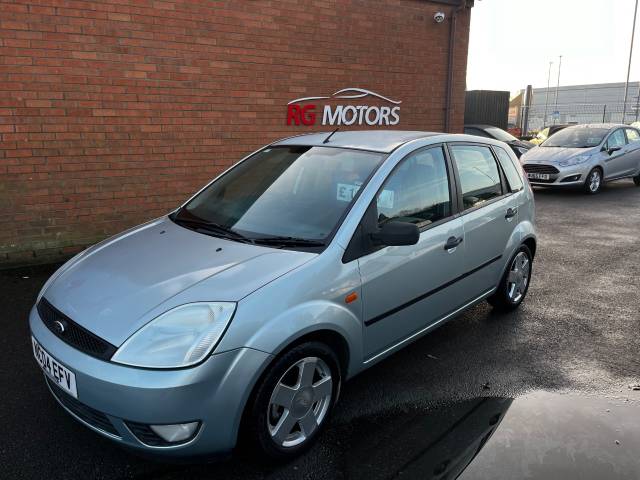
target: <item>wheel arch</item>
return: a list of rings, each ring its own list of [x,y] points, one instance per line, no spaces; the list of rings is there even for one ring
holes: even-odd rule
[[[532,261],[535,256],[537,248],[537,239],[534,228],[533,223],[529,221],[525,222],[521,222],[514,231],[505,251],[505,259],[498,282],[502,279],[509,267],[511,259],[523,244],[531,251]]]
[[[532,258],[535,258],[537,246],[537,242],[535,238],[533,237],[526,237],[522,242],[522,244],[528,247],[531,252],[532,256]]]
[[[347,377],[349,369],[349,363],[351,359],[351,354],[348,342],[344,336],[335,330],[324,328],[311,331],[305,333],[286,344],[278,351],[274,353],[273,362],[277,358],[296,346],[309,342],[319,342],[324,344],[331,348],[338,358],[341,375],[343,379]]]
[[[586,182],[592,170],[596,169],[600,171],[601,175],[601,181],[603,182],[607,181],[605,179],[605,165],[603,162],[599,162],[595,164],[588,170],[587,176],[586,174],[585,178],[585,182]]]

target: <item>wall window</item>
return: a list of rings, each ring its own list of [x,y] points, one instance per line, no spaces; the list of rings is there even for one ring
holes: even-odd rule
[[[447,217],[451,215],[451,201],[448,176],[445,157],[441,147],[435,147],[415,152],[403,160],[387,179],[382,189],[376,197],[379,224],[392,220],[404,221],[424,226]]]
[[[496,154],[504,172],[511,190],[513,192],[521,190],[523,187],[523,183],[518,170],[514,164],[514,161],[507,151],[500,147],[495,147]]]
[[[462,192],[464,209],[472,208],[480,205],[503,194],[500,175],[496,161],[489,147],[470,145],[454,145],[451,149],[459,174]]]

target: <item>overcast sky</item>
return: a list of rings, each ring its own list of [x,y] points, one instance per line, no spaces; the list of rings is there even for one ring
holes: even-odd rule
[[[472,13],[467,80],[468,90],[481,89],[518,91],[530,83],[535,87],[546,87],[549,61],[553,61],[551,86],[555,86],[557,79],[558,56],[563,54],[560,85],[570,85],[626,81],[626,76],[635,0],[476,0]],[[630,81],[640,80],[640,13],[636,27],[636,35]]]

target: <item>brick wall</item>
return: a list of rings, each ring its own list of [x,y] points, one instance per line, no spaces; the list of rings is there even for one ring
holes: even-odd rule
[[[250,151],[277,138],[313,129],[286,125],[286,103],[294,98],[330,94],[344,87],[362,87],[402,101],[399,129],[443,130],[447,66],[449,21],[436,25],[432,14],[441,9],[451,18],[452,6],[419,0],[293,0],[263,1],[41,0],[0,2],[0,265],[47,261],[65,256],[91,243],[174,208],[209,179]],[[453,106],[453,127],[460,131],[463,119],[469,11],[464,9],[458,18]]]

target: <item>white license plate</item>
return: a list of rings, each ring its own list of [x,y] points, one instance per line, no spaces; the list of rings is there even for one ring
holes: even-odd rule
[[[46,352],[32,336],[33,355],[47,376],[65,391],[67,392],[75,398],[77,398],[77,392],[75,374],[62,365],[53,357]]]
[[[529,173],[527,174],[529,179],[548,180],[550,179],[550,175],[549,174],[535,173]]]

